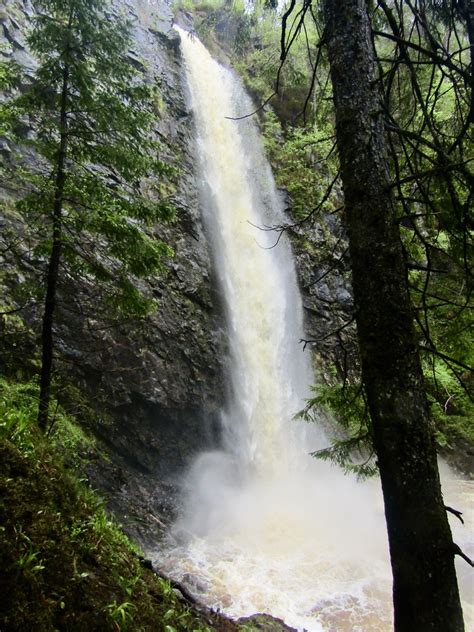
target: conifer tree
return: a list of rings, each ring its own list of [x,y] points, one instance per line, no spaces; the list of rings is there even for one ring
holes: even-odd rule
[[[30,192],[17,204],[24,217],[35,222],[37,235],[47,263],[44,282],[45,295],[42,319],[40,388],[38,421],[41,428],[46,430],[51,394],[54,342],[54,324],[57,305],[58,280],[67,266],[81,276],[114,287],[114,306],[123,315],[143,315],[153,307],[153,302],[140,293],[133,281],[133,277],[145,277],[162,268],[164,260],[172,251],[154,235],[156,223],[172,219],[172,211],[166,203],[161,202],[154,183],[160,175],[168,175],[171,169],[158,159],[158,147],[151,137],[153,115],[151,106],[154,90],[126,58],[130,40],[129,25],[122,17],[115,15],[106,0],[40,0],[28,43],[39,64],[30,87],[17,99],[16,106],[22,116],[29,116],[35,131],[31,144],[39,158],[37,166],[22,172]]]
[[[415,332],[405,260],[390,183],[383,113],[378,85],[374,82],[375,66],[368,4],[357,0],[325,1],[327,47],[334,95],[337,137],[347,220],[362,376],[366,390],[383,493],[393,576],[394,628],[397,632],[417,630],[462,632],[464,625],[454,563],[459,548],[453,542],[441,491],[434,437]]]

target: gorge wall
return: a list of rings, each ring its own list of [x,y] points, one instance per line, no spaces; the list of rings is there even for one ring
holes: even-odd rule
[[[150,4],[145,0],[122,0],[115,5],[117,11],[124,11],[133,24],[133,49],[128,52],[128,60],[143,72],[147,80],[159,87],[155,133],[162,146],[162,159],[178,169],[177,182],[163,183],[177,212],[176,223],[158,228],[161,238],[173,247],[175,255],[167,264],[167,275],[149,282],[146,288],[159,302],[159,310],[144,321],[119,323],[112,326],[96,307],[95,287],[82,280],[63,275],[60,288],[60,304],[55,332],[59,366],[74,388],[73,401],[82,392],[90,410],[83,420],[99,441],[106,458],[93,454],[87,471],[91,485],[102,492],[129,532],[144,543],[150,530],[153,539],[173,495],[174,474],[182,470],[192,455],[201,445],[217,442],[218,424],[217,415],[225,396],[225,378],[223,364],[226,346],[218,298],[215,294],[208,248],[200,217],[197,186],[193,172],[193,131],[184,96],[178,36],[171,30],[172,18],[169,7],[163,2]],[[27,0],[6,0],[0,8],[0,42],[2,59],[14,59],[29,76],[37,64],[28,52],[25,36],[35,5]],[[20,358],[33,354],[39,339],[40,305],[30,301],[20,313],[24,324],[12,338],[4,321],[2,328],[4,370],[22,363]],[[3,257],[3,289],[15,307],[23,306],[16,292],[29,274],[38,281],[45,262],[31,254],[25,246],[20,261]],[[25,228],[13,210],[14,191],[2,189],[2,235],[23,235]],[[4,141],[0,148],[3,161],[15,161],[15,148]],[[25,121],[25,138],[32,132],[31,121]],[[71,406],[71,393],[59,396]],[[28,364],[20,369],[27,372],[34,369]],[[26,161],[34,161],[36,157],[24,155]]]
[[[111,324],[97,305],[96,288],[87,282],[66,275],[62,277],[56,329],[57,365],[72,388],[58,391],[61,402],[75,412],[98,441],[99,448],[86,455],[86,473],[92,487],[101,492],[126,529],[145,549],[155,543],[171,517],[181,474],[197,450],[219,444],[219,413],[226,398],[226,364],[227,344],[221,302],[214,280],[213,269],[199,206],[199,186],[194,173],[195,155],[193,121],[187,107],[184,78],[178,35],[172,29],[172,12],[163,0],[115,0],[115,11],[124,11],[133,23],[133,47],[128,54],[128,61],[142,71],[146,79],[158,87],[155,135],[162,145],[161,159],[177,167],[177,178],[162,185],[178,213],[175,224],[157,227],[160,237],[174,248],[175,255],[167,263],[167,275],[145,283],[147,291],[159,300],[159,310],[143,321]],[[342,227],[331,215],[308,228],[294,227],[292,232],[305,311],[308,338],[321,340],[312,352],[319,378],[329,380],[334,366],[340,373],[349,353],[349,366],[356,363],[350,329],[342,332],[344,347],[330,334],[351,318],[352,303]],[[12,334],[4,318],[1,323],[3,369],[31,374],[38,368],[36,362],[24,361],[38,353],[41,305],[32,301],[23,304],[17,290],[28,277],[38,282],[46,261],[31,253],[25,244],[19,261],[4,252],[0,282],[3,292],[20,311],[22,322]],[[0,57],[15,60],[30,77],[37,63],[28,52],[25,36],[35,6],[28,0],[0,0]],[[3,235],[24,235],[26,230],[12,206],[16,192],[0,187],[0,225]],[[15,161],[15,148],[0,140],[0,157],[7,162]],[[31,121],[24,121],[25,138],[34,131]],[[35,157],[25,153],[23,159],[35,162]]]

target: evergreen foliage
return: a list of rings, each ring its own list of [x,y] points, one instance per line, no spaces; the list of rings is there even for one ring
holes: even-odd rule
[[[337,385],[320,385],[313,387],[314,395],[308,402],[307,407],[295,417],[308,422],[316,422],[321,415],[331,413],[341,427],[341,436],[333,441],[329,447],[311,453],[314,457],[335,462],[346,471],[355,473],[359,479],[366,479],[378,473],[372,441],[372,433],[370,416],[363,387],[359,384]]]
[[[20,131],[22,117],[29,118],[35,130],[33,139],[17,139],[22,147],[29,146],[38,158],[33,167],[26,163],[13,173],[17,185],[26,192],[16,206],[32,231],[36,257],[46,262],[42,344],[42,359],[39,420],[41,427],[46,428],[51,387],[54,317],[56,309],[58,279],[67,274],[99,283],[101,294],[105,294],[110,309],[120,317],[143,316],[156,307],[154,301],[140,292],[135,279],[164,271],[163,262],[172,254],[171,250],[156,234],[157,223],[173,220],[173,209],[160,197],[158,177],[171,177],[171,169],[159,159],[159,146],[152,136],[154,114],[152,105],[156,97],[156,87],[148,84],[126,57],[130,42],[130,24],[114,13],[106,0],[42,0],[36,4],[37,11],[28,42],[39,63],[32,82],[20,96],[1,109],[10,116],[15,111],[17,127]]]
[[[171,254],[170,249],[146,229],[159,221],[169,221],[173,215],[172,207],[159,199],[157,182],[152,180],[145,184],[143,178],[170,174],[170,168],[158,158],[159,146],[152,136],[154,114],[151,106],[156,88],[147,84],[125,56],[130,44],[129,25],[120,17],[106,12],[110,7],[102,0],[94,0],[90,2],[43,0],[28,42],[40,62],[33,84],[16,102],[19,112],[33,119],[37,136],[29,143],[45,160],[40,173],[24,173],[30,182],[32,190],[19,204],[24,215],[41,221],[52,216],[61,138],[67,143],[61,221],[62,225],[61,246],[64,260],[85,275],[93,275],[102,282],[112,282],[119,290],[122,311],[146,312],[151,304],[133,291],[130,275],[145,276],[162,269],[163,259]],[[43,255],[49,253],[52,243],[43,241],[40,247]],[[65,122],[61,122],[61,106],[65,106]]]

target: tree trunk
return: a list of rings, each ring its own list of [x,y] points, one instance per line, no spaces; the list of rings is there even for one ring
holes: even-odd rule
[[[384,499],[394,583],[393,589],[396,632],[461,632],[464,628],[454,564],[454,546],[442,498],[433,435],[414,330],[406,268],[391,193],[382,114],[374,70],[374,56],[366,0],[325,0],[326,33],[336,112],[337,138],[345,200],[345,209],[348,227],[358,334],[363,379],[367,393]]]
[[[466,123],[467,127],[474,122],[474,4],[469,0],[459,0],[458,5],[458,10],[466,24],[466,28],[468,36],[470,51],[470,108]]]
[[[68,127],[67,112],[67,106],[69,83],[69,71],[67,63],[63,69],[62,88],[60,102],[60,141],[57,158],[52,220],[52,245],[46,279],[46,293],[42,325],[41,343],[42,347],[42,360],[40,378],[40,386],[38,420],[39,426],[43,431],[47,429],[51,394],[51,386],[53,359],[53,328],[56,303],[57,284],[61,254],[62,228],[62,212],[64,188],[66,178],[65,167],[67,152]]]

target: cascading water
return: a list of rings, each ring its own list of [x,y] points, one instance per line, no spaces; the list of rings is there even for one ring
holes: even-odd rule
[[[297,342],[303,335],[302,309],[291,252],[284,236],[274,248],[277,234],[257,228],[282,223],[282,206],[253,121],[229,119],[251,111],[251,103],[233,73],[214,61],[201,43],[180,29],[192,107],[195,115],[204,213],[226,307],[230,349],[229,369],[230,381],[229,405],[223,413],[223,450],[201,454],[186,479],[183,515],[175,527],[175,541],[159,553],[157,564],[172,576],[188,583],[202,601],[237,617],[265,611],[302,630],[387,631],[391,626],[391,579],[381,497],[377,480],[361,485],[330,465],[312,460],[308,452],[328,443],[324,436],[291,420],[302,407],[313,379],[309,357]]]

